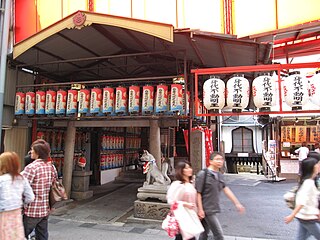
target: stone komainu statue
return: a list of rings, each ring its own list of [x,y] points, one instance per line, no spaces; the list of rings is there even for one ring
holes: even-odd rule
[[[170,166],[168,162],[164,161],[162,164],[162,170],[161,172],[157,166],[156,161],[153,155],[151,154],[146,150],[144,150],[144,152],[141,157],[141,161],[145,162],[144,166],[143,167],[143,173],[146,174],[146,180],[143,185],[168,185],[172,182],[171,181],[167,174]]]

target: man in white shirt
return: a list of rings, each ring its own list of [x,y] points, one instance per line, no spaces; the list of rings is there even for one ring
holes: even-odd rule
[[[307,158],[309,151],[308,147],[307,146],[306,142],[303,142],[300,148],[299,148],[294,151],[300,155],[298,155],[299,165],[299,176],[301,176],[301,162],[305,159]]]

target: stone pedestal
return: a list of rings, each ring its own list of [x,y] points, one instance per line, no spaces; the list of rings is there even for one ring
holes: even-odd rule
[[[169,186],[167,185],[148,185],[138,188],[138,192],[137,197],[138,199],[144,201],[149,199],[154,200],[159,200],[163,202],[167,202],[166,197],[167,191]]]
[[[166,203],[146,201],[136,200],[134,203],[134,217],[138,219],[146,219],[159,220],[163,220],[166,216],[168,213],[170,209],[170,205]]]
[[[92,171],[74,171],[72,177],[72,185],[71,198],[75,199],[76,200],[80,200],[89,198],[93,196],[93,191],[89,190],[89,186],[90,176],[92,175]]]
[[[163,220],[168,213],[170,209],[170,205],[165,202],[167,202],[166,197],[167,191],[169,187],[168,185],[146,185],[139,188],[137,196],[139,198],[134,203],[134,217],[137,219],[141,219],[141,221],[150,220]]]

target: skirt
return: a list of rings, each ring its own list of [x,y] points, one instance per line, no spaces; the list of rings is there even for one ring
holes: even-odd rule
[[[1,212],[0,213],[0,239],[3,240],[25,240],[24,229],[23,225],[21,209],[18,209],[9,211]]]

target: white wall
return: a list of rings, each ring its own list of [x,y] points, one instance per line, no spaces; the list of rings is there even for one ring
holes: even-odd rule
[[[231,153],[232,147],[232,130],[233,130],[239,127],[240,126],[222,126],[221,136],[221,140],[224,141],[225,147],[225,153]],[[257,126],[246,126],[247,128],[252,130],[253,132],[253,143],[254,151],[257,153],[262,153],[262,129]]]

